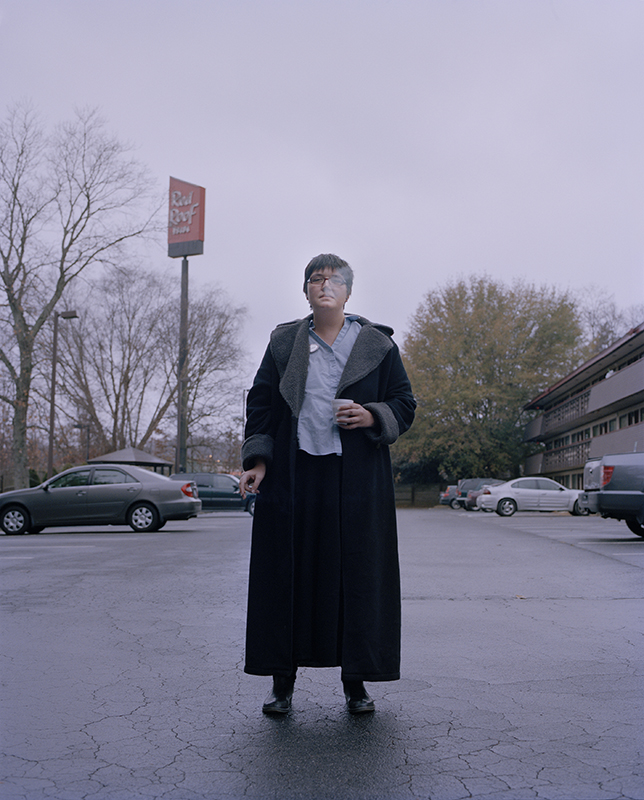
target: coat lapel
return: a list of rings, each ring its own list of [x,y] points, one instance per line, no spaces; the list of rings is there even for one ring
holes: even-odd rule
[[[280,376],[279,391],[291,410],[293,416],[298,417],[304,399],[309,357],[309,324],[311,317],[278,327],[274,332],[271,339],[271,350]]]
[[[275,329],[271,338],[271,350],[280,377],[279,390],[294,417],[298,417],[304,400],[309,358],[309,317],[286,324]],[[345,389],[365,377],[379,365],[394,345],[388,334],[390,329],[378,326],[363,318],[359,318],[362,329],[354,345],[340,380],[336,396],[340,397]]]
[[[362,325],[362,329],[352,349],[341,377],[336,396],[341,397],[344,390],[348,387],[356,383],[377,368],[393,346],[392,340],[375,325],[362,318],[358,320]]]

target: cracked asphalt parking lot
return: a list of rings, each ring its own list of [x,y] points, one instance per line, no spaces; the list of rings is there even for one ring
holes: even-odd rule
[[[0,793],[1,800],[228,800],[424,799],[551,800],[643,800],[642,751],[642,604],[644,543],[618,522],[559,514],[518,514],[511,518],[439,508],[399,510],[400,544],[403,581],[403,678],[398,682],[368,685],[377,705],[376,714],[354,719],[344,709],[338,670],[300,670],[290,717],[273,719],[259,711],[270,680],[245,675],[242,670],[246,584],[251,519],[244,513],[205,514],[187,523],[170,523],[156,534],[135,534],[125,528],[67,529],[20,537],[0,537],[2,576],[2,759]]]

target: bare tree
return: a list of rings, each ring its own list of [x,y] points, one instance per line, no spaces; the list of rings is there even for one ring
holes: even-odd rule
[[[126,270],[115,270],[95,283],[82,288],[78,285],[64,295],[67,303],[78,308],[79,318],[74,325],[66,326],[60,331],[61,346],[59,355],[60,385],[59,389],[62,423],[81,420],[91,426],[93,440],[101,452],[119,449],[129,445],[143,447],[161,423],[173,402],[177,382],[165,365],[167,351],[174,349],[171,342],[164,341],[165,321],[171,289],[168,280],[131,268]]]
[[[578,290],[576,294],[576,303],[582,329],[582,342],[580,348],[580,362],[587,360],[612,344],[627,333],[629,329],[644,322],[644,304],[635,304],[622,309],[618,308],[613,295],[606,296],[606,291],[595,285],[589,285]]]
[[[233,307],[220,289],[211,287],[200,290],[198,299],[191,302],[188,333],[188,395],[187,410],[188,430],[194,437],[201,426],[221,428],[222,420],[227,430],[231,414],[238,414],[247,370],[246,356],[239,342],[245,309]],[[176,326],[178,339],[178,313],[173,318]]]
[[[155,438],[166,441],[176,422],[179,301],[179,282],[166,275],[131,268],[126,270],[114,270],[82,295],[78,286],[64,296],[79,309],[80,317],[76,323],[61,330],[60,367],[60,395],[63,423],[81,419],[91,426],[93,442],[104,452],[130,446],[145,448]],[[226,426],[230,413],[238,411],[246,362],[239,341],[245,310],[231,306],[221,289],[202,287],[196,300],[191,303],[189,326],[188,392],[188,427],[197,442],[206,429],[211,436],[213,427]]]
[[[9,380],[11,391],[1,393],[0,398],[12,408],[12,451],[15,488],[25,487],[28,481],[27,444],[27,422],[34,367],[34,347],[43,327],[52,314],[66,287],[91,264],[109,263],[121,255],[123,245],[150,230],[155,215],[149,211],[153,185],[146,169],[129,155],[128,148],[106,133],[104,122],[95,110],[78,111],[72,121],[61,125],[48,135],[30,107],[19,105],[10,110],[0,129],[0,275],[4,296],[0,305],[0,328],[2,335],[0,362]]]

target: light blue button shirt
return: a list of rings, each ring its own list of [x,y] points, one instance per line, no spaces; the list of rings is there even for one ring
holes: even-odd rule
[[[362,327],[355,316],[347,316],[343,326],[333,344],[329,345],[316,334],[311,320],[309,332],[309,340],[310,352],[305,394],[298,421],[298,442],[301,449],[312,455],[342,454],[340,433],[333,414],[332,401],[337,391],[342,373],[346,364],[350,353]]]

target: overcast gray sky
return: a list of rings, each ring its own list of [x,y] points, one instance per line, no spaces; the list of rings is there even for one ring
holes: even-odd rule
[[[191,289],[216,280],[248,308],[247,344],[255,364],[274,325],[309,312],[301,290],[303,267],[314,254],[334,251],[354,265],[357,280],[348,309],[393,326],[400,343],[423,294],[451,278],[483,272],[507,282],[520,278],[572,289],[593,282],[623,306],[644,302],[644,2],[638,0],[167,0],[0,0],[0,102],[29,98],[50,123],[70,117],[75,106],[98,106],[118,137],[136,144],[138,157],[150,166],[164,189],[170,175],[207,187],[206,254],[190,259]],[[168,267],[164,240],[149,265]]]

